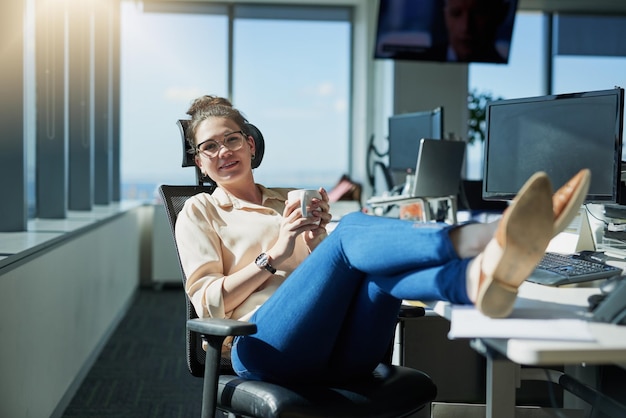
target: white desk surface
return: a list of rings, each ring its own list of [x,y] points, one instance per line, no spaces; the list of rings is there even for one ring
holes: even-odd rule
[[[477,336],[488,346],[499,352],[517,364],[532,365],[597,364],[605,364],[612,363],[626,365],[626,326],[621,326],[603,323],[588,322],[588,326],[594,341],[572,341],[541,339],[511,338],[484,338]],[[556,311],[578,312],[581,318],[585,316],[588,304],[587,298],[592,294],[600,292],[596,287],[581,287],[561,288],[549,287],[526,282],[520,287],[518,302],[536,301],[543,308],[552,305]],[[444,302],[437,302],[432,305],[434,311],[450,320],[454,306]],[[516,303],[517,310],[520,304]]]

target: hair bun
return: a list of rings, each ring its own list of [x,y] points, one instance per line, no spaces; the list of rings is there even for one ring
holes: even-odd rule
[[[232,103],[228,99],[221,97],[210,95],[205,95],[195,99],[187,111],[187,114],[193,117],[197,113],[208,109],[209,108],[217,106],[223,106],[233,108]]]

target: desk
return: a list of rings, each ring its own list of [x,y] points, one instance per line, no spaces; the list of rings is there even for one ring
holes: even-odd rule
[[[619,326],[601,323],[590,323],[589,328],[596,341],[591,342],[583,341],[575,342],[571,341],[543,340],[504,338],[479,338],[473,341],[473,347],[486,356],[487,361],[486,418],[515,417],[515,391],[520,379],[520,365],[540,366],[590,364],[626,364],[626,326]],[[539,303],[552,302],[557,309],[566,305],[578,307],[581,313],[587,310],[587,296],[598,292],[598,288],[552,288],[526,282],[520,287],[519,297],[528,300],[535,300]],[[450,319],[454,307],[445,302],[436,302],[431,305],[436,313]]]

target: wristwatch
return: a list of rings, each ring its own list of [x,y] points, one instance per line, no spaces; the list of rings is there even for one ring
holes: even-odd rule
[[[273,274],[277,271],[276,270],[275,268],[269,264],[269,256],[264,252],[263,252],[256,258],[255,263],[258,267],[262,269],[266,269],[268,271]]]

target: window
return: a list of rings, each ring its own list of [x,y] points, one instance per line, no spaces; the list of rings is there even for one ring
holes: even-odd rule
[[[554,93],[570,93],[582,91],[601,90],[611,89],[616,86],[626,88],[626,58],[622,57],[580,56],[556,56],[554,60]]]
[[[287,20],[240,18],[235,21],[234,68],[234,102],[262,132],[266,141],[266,153],[263,162],[255,174],[260,183],[273,186],[315,188],[323,186],[329,190],[348,169],[349,133],[350,33],[350,23],[345,21]]]
[[[554,93],[569,93],[583,91],[611,89],[616,86],[626,87],[626,51],[620,38],[619,33],[626,23],[626,18],[617,14],[609,15],[584,16],[563,14],[555,16],[554,23],[555,53],[560,54],[555,56],[553,65]]]
[[[349,167],[350,85],[351,29],[349,9],[328,7],[246,6],[222,6],[185,3],[152,5],[150,10],[144,10],[134,2],[122,2],[121,130],[123,199],[150,199],[159,183],[188,184],[195,182],[195,170],[181,168],[182,150],[176,120],[188,116],[184,113],[193,99],[205,93],[231,97],[233,102],[263,134],[266,141],[266,153],[262,164],[255,172],[256,180],[268,186],[323,187],[330,188]],[[233,8],[233,38],[229,39],[229,7]]]
[[[227,94],[227,77],[226,73],[228,21],[226,15],[198,13],[151,13],[142,11],[140,5],[125,1],[122,5],[121,48],[121,141],[122,199],[151,199],[158,184],[194,184],[196,172],[191,168],[181,169],[182,155],[182,145],[176,120],[187,117],[185,112],[194,98],[209,93],[223,95]]]

